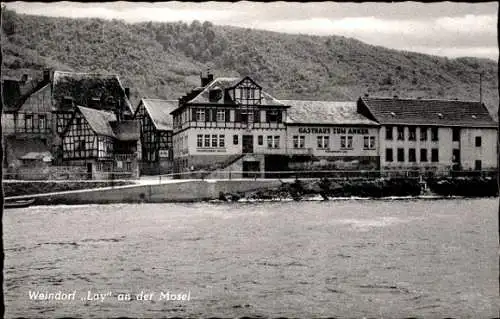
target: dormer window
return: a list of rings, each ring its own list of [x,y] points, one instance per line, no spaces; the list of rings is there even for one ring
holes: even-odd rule
[[[476,115],[472,115],[473,120],[474,119],[477,119],[477,116]]]
[[[396,114],[394,112],[390,112],[390,114],[392,117],[396,117]]]
[[[444,119],[442,118],[444,117],[442,113],[437,113],[437,115],[440,119]]]
[[[282,116],[281,111],[277,110],[269,110],[267,111],[266,112],[266,122],[271,123],[281,123],[282,121]]]
[[[261,88],[254,82],[250,78],[246,78],[238,84],[234,89],[234,99],[236,103],[250,105],[261,104]]]

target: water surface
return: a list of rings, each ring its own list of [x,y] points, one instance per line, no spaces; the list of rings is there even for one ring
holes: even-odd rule
[[[399,318],[412,316],[430,318],[455,317],[496,317],[500,306],[498,280],[498,238],[497,199],[391,201],[359,200],[346,201],[219,204],[144,204],[61,206],[42,206],[4,211],[5,278],[4,287],[7,318],[20,316],[53,318],[59,316],[102,318],[118,316],[141,317],[257,316],[318,317],[322,316]],[[75,300],[30,300],[29,292],[76,292]],[[189,293],[190,301],[159,300],[160,293]],[[86,300],[89,292],[108,294],[103,300]],[[154,293],[152,300],[138,300],[140,292]],[[132,300],[117,300],[128,293]]]

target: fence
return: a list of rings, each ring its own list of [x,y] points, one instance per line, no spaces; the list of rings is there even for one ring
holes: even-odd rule
[[[497,177],[497,170],[467,171],[437,170],[433,171],[401,170],[387,170],[383,171],[375,170],[322,170],[300,171],[210,171],[200,170],[196,171],[158,175],[142,176],[139,180],[145,180],[152,184],[155,183],[161,183],[169,180],[184,179],[197,180],[216,179],[221,180],[244,179],[263,179],[267,178],[280,179],[314,179],[323,178],[344,180],[351,179],[401,178],[424,179],[435,177]],[[134,181],[130,172],[106,172],[106,175],[99,179],[90,179],[86,173],[69,173],[56,176],[58,177],[47,178],[47,174],[24,174],[22,180],[19,174],[3,172],[3,180],[47,181],[49,180],[56,181],[87,181],[91,182],[102,181]]]

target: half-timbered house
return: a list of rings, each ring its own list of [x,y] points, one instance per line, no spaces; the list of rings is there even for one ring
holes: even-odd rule
[[[173,126],[171,113],[178,105],[178,101],[174,100],[148,99],[143,98],[140,102],[133,117],[140,122],[141,141],[140,158],[140,172],[145,175],[166,174],[171,173],[173,168],[173,146],[172,140]]]
[[[209,74],[208,80],[202,77],[202,86],[178,100],[180,105],[172,112],[174,128],[173,136],[174,146],[174,166],[176,172],[205,169],[210,170],[232,166],[234,170],[249,171],[265,171],[265,156],[285,154],[286,127],[283,120],[286,116],[288,105],[282,103],[264,91],[261,86],[249,77],[239,78],[214,78]],[[263,143],[269,139],[271,143]]]
[[[62,157],[65,164],[77,166],[83,166],[87,167],[88,178],[97,179],[122,178],[138,178],[137,146],[140,135],[138,122],[133,120],[119,120],[114,112],[77,106],[75,111],[66,128],[62,133]]]

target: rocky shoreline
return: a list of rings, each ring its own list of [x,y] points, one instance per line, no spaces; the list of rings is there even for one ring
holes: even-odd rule
[[[298,200],[319,200],[364,198],[368,199],[401,198],[435,198],[458,197],[487,197],[498,196],[498,187],[496,178],[466,177],[462,178],[445,178],[421,180],[415,179],[400,178],[361,180],[335,180],[324,178],[316,180],[296,180],[291,183],[283,182],[280,187],[275,188],[248,192],[220,193],[218,201],[230,202],[241,201]]]

